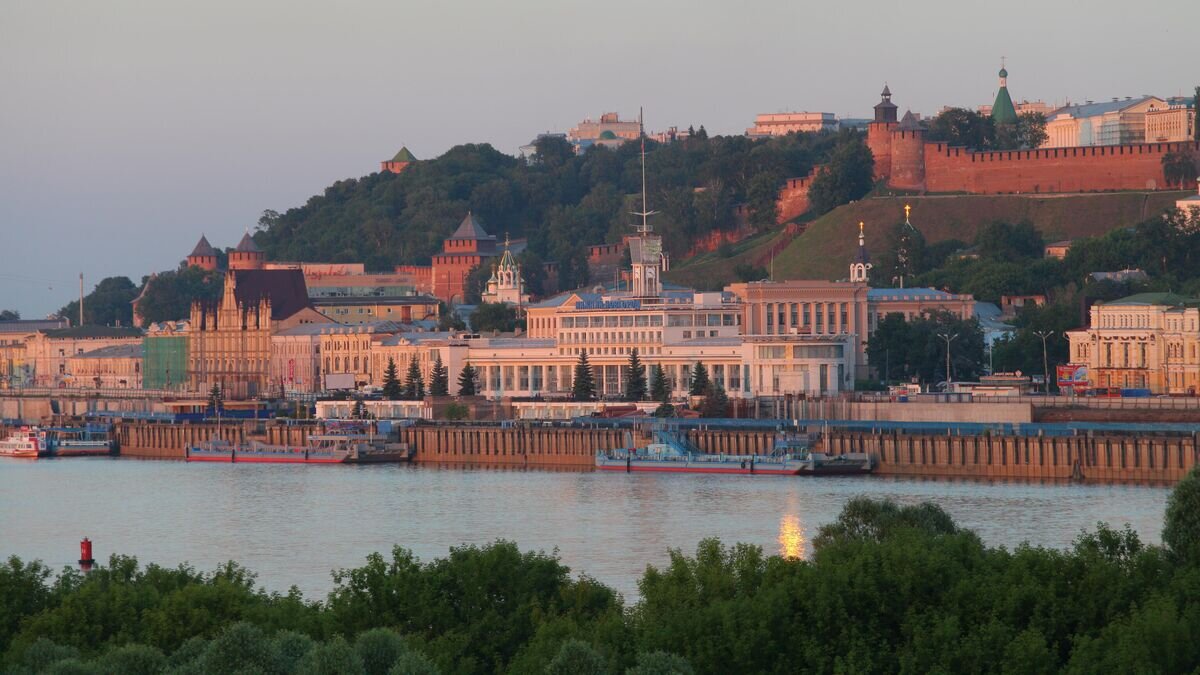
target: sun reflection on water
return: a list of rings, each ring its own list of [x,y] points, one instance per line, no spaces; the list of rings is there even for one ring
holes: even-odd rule
[[[805,554],[805,534],[803,526],[798,515],[785,515],[781,519],[778,540],[780,547],[780,553],[784,558],[795,559],[803,558]]]

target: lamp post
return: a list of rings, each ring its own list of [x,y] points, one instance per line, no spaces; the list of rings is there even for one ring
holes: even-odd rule
[[[1050,383],[1048,371],[1047,339],[1055,335],[1055,331],[1034,331],[1033,334],[1041,339],[1043,347],[1043,365],[1044,387],[1044,392],[1049,393]]]
[[[959,337],[958,333],[951,334],[943,333],[938,333],[938,337],[945,341],[946,345],[946,354],[945,358],[946,366],[946,382],[945,393],[949,393],[951,379],[951,369],[950,350],[951,342]]]

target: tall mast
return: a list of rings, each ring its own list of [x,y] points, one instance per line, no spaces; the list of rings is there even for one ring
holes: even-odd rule
[[[641,172],[641,183],[642,211],[633,214],[641,217],[642,221],[640,225],[636,226],[639,234],[644,234],[649,233],[651,229],[648,223],[648,216],[652,215],[657,212],[648,210],[647,205],[646,170],[645,159],[646,159],[644,126],[643,117],[643,110],[640,106],[639,111],[639,137],[641,146],[640,150]]]

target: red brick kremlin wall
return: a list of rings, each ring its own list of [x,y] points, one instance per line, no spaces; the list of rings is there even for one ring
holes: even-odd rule
[[[1162,157],[1171,152],[1189,152],[1200,156],[1200,142],[1154,143],[1114,146],[1097,146],[1014,151],[978,152],[937,143],[926,144],[924,150],[925,177],[924,190],[931,192],[966,192],[974,194],[1112,191],[1117,190],[1155,190],[1167,188],[1162,166]]]

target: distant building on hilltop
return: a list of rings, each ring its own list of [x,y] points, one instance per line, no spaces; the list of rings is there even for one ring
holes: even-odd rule
[[[810,132],[833,131],[837,130],[839,126],[838,121],[833,113],[817,112],[787,112],[760,114],[756,116],[754,126],[746,130],[746,135],[755,138],[762,137],[781,136],[796,132]]]
[[[567,135],[567,140],[573,144],[578,152],[582,151],[597,145],[609,147],[617,147],[626,142],[639,139],[641,131],[641,124],[637,121],[621,120],[617,112],[607,112],[602,114],[598,122],[587,118],[571,129]]]
[[[401,173],[417,160],[413,154],[406,147],[402,147],[392,159],[381,161],[380,172],[388,172],[397,174]]]
[[[1152,108],[1145,113],[1145,142],[1185,142],[1196,138],[1196,111],[1193,98],[1173,97],[1168,99],[1166,108]]]

